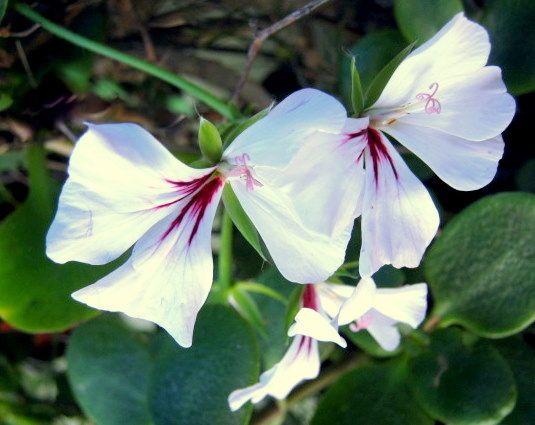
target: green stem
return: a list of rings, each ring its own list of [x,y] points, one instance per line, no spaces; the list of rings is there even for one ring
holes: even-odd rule
[[[221,291],[224,291],[230,287],[232,283],[232,264],[233,260],[232,252],[233,230],[233,224],[229,214],[225,209],[222,218],[221,230],[220,249],[218,260],[219,275],[218,279]]]
[[[212,108],[228,119],[233,119],[239,117],[239,111],[232,105],[218,98],[206,90],[182,77],[143,60],[127,54],[79,35],[50,21],[26,5],[19,3],[14,3],[13,8],[18,12],[30,20],[39,24],[46,30],[58,37],[66,40],[71,43],[100,55],[107,57],[130,66],[144,72],[170,84],[186,92]]]

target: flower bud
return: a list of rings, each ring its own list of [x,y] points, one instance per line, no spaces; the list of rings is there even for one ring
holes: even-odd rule
[[[220,161],[222,154],[222,142],[221,137],[215,125],[209,121],[201,117],[200,120],[198,136],[198,141],[200,149],[204,157],[212,163],[217,163]]]

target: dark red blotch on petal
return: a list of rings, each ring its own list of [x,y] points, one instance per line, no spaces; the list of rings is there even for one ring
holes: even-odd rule
[[[179,213],[169,226],[160,239],[162,241],[174,230],[180,227],[184,219],[193,221],[193,225],[188,240],[188,244],[190,245],[198,231],[201,221],[204,216],[206,209],[215,195],[224,183],[223,179],[217,175],[210,180],[206,179],[202,182],[200,190],[193,194],[188,202],[184,205]],[[166,204],[166,206],[179,201],[194,192],[194,189],[186,195],[182,196],[179,200]],[[204,178],[196,179],[201,180]]]

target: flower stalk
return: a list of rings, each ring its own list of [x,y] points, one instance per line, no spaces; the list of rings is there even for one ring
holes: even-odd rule
[[[223,293],[232,286],[232,268],[233,256],[232,252],[233,234],[232,236],[233,228],[233,224],[229,214],[225,209],[222,216],[221,229],[220,250],[218,260],[218,280],[220,288]]]

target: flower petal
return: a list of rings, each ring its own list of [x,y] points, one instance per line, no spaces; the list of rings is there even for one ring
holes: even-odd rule
[[[440,113],[429,113],[425,111],[425,101],[421,103],[421,109],[402,116],[398,121],[405,123],[436,129],[455,136],[470,140],[479,141],[492,138],[504,131],[511,121],[515,112],[515,102],[512,96],[508,94],[502,79],[500,67],[489,66],[480,69],[468,75],[462,75],[442,82],[435,96],[440,101],[441,107]],[[383,128],[388,133],[388,125]]]
[[[337,133],[342,129],[347,115],[343,105],[330,95],[314,89],[302,89],[290,95],[271,110],[267,115],[240,134],[224,152],[223,157],[229,160],[247,153],[253,165],[274,166],[282,166],[288,163],[297,149],[305,143],[310,135],[317,131],[332,133]]]
[[[374,302],[374,309],[397,322],[402,322],[407,324],[414,328],[418,327],[420,323],[424,320],[427,308],[427,285],[423,283],[403,286],[399,288],[387,288],[378,290]]]
[[[339,334],[335,326],[324,316],[315,310],[307,308],[300,309],[295,318],[295,324],[294,322],[288,331],[288,336],[303,335],[311,337],[318,341],[329,342],[334,342],[343,348],[347,348],[347,343]]]
[[[212,185],[204,188],[204,192],[176,209],[176,213],[164,219],[151,228],[136,244],[131,258],[122,266],[96,283],[73,293],[73,298],[88,305],[102,310],[122,312],[132,317],[148,320],[161,326],[183,347],[191,346],[194,323],[198,312],[204,303],[209,292],[213,278],[213,263],[211,251],[211,228],[222,190],[222,181],[214,178]]]
[[[367,277],[363,277],[354,289],[350,297],[342,305],[339,312],[337,321],[340,326],[350,323],[360,318],[368,312],[373,307],[377,290],[373,279]]]
[[[320,232],[331,235],[335,235],[341,232],[351,232],[355,217],[360,215],[365,176],[363,167],[362,152],[367,143],[364,138],[350,138],[347,134],[359,132],[367,128],[369,121],[367,117],[362,119],[348,119],[341,134],[316,133],[310,137],[309,141],[298,151],[287,167],[276,176],[273,184],[280,188],[294,201],[295,207],[306,225]]]
[[[476,142],[466,140],[432,129],[403,123],[400,121],[388,128],[387,132],[405,146],[417,155],[445,182],[456,189],[465,191],[478,189],[488,184],[495,176],[499,161],[503,155],[504,145],[502,137],[498,136],[488,140]]]
[[[384,135],[377,133],[380,140],[373,141],[374,146],[380,143],[381,146],[366,150],[366,185],[361,225],[362,229],[362,241],[359,264],[360,276],[370,276],[385,264],[391,264],[395,267],[417,267],[427,247],[436,233],[439,223],[438,212],[429,194],[424,186],[409,169],[398,153]]]
[[[305,226],[295,209],[292,200],[280,190],[265,184],[261,187],[249,191],[241,181],[233,180],[230,183],[242,207],[256,227],[267,247],[278,269],[284,277],[293,282],[302,283],[320,282],[325,280],[334,273],[344,260],[346,247],[350,237],[349,229],[333,237]]]
[[[314,285],[322,309],[329,317],[334,318],[339,314],[342,304],[353,294],[355,287],[348,285],[329,283],[331,282],[325,282]]]
[[[316,378],[319,374],[320,366],[319,352],[317,342],[312,338],[304,336],[297,336],[292,342],[288,350],[281,361],[272,368],[261,375],[260,382],[252,386],[232,392],[229,397],[228,400],[232,410],[237,410],[246,402],[250,399],[254,403],[258,402],[266,396],[270,395],[278,399],[284,399],[294,387],[304,380]]]
[[[377,102],[370,109],[395,108],[413,101],[418,93],[426,92],[431,84],[435,82],[440,84],[445,80],[460,75],[467,75],[481,68],[486,64],[490,50],[490,44],[488,35],[485,29],[478,24],[467,19],[460,13],[450,20],[436,35],[416,49],[400,64],[390,79]]]
[[[370,310],[370,323],[366,329],[382,348],[387,351],[394,351],[399,345],[401,339],[399,330],[396,325],[397,322],[383,315],[375,310]]]
[[[213,169],[197,170],[186,166],[178,161],[155,139],[138,125],[130,124],[90,125],[76,145],[69,163],[69,177],[62,191],[56,215],[47,236],[47,255],[56,262],[63,263],[73,260],[94,264],[103,264],[113,260],[123,253],[153,225],[169,213],[165,208],[157,208],[177,198],[177,186],[171,182],[185,182],[203,178],[211,173]]]

